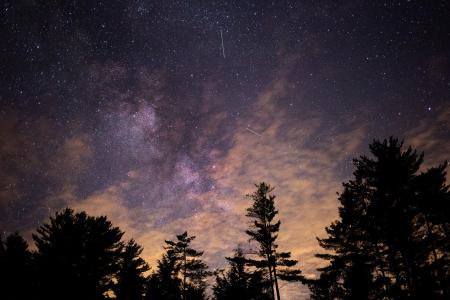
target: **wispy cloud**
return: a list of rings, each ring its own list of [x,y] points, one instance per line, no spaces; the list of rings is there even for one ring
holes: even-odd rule
[[[449,151],[450,147],[450,140],[447,138],[450,131],[450,108],[446,107],[439,107],[433,115],[428,118],[423,120],[405,134],[406,138],[406,143],[411,145],[420,151],[425,151],[425,158],[424,167],[429,167],[436,166],[450,159]]]

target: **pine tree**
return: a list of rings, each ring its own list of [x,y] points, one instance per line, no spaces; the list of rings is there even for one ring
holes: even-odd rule
[[[177,241],[165,240],[166,245],[165,248],[166,252],[158,263],[158,271],[153,274],[150,283],[150,288],[156,296],[156,294],[166,293],[166,288],[168,293],[179,290],[181,299],[198,300],[206,299],[206,279],[210,274],[207,265],[199,258],[203,255],[203,251],[197,251],[189,245],[196,236],[189,236],[187,232],[176,236]],[[156,285],[161,287],[162,291],[157,291]],[[172,287],[178,285],[176,289]]]
[[[275,195],[270,194],[274,189],[267,184],[263,182],[257,185],[257,191],[247,196],[253,200],[252,206],[248,208],[246,216],[252,219],[253,222],[250,227],[246,232],[252,240],[256,241],[259,245],[259,256],[263,259],[250,261],[253,266],[260,268],[267,268],[272,291],[278,300],[280,300],[280,294],[279,290],[278,279],[292,281],[298,281],[302,279],[300,270],[291,268],[297,264],[297,261],[290,258],[290,252],[277,252],[278,245],[276,243],[281,222],[273,220],[278,213],[274,206]]]
[[[119,263],[123,246],[121,239],[123,234],[118,227],[113,227],[106,217],[90,217],[85,212],[75,213],[70,209],[66,209],[50,218],[50,222],[41,226],[33,236],[37,246],[36,259],[38,270],[37,278],[40,282],[39,299],[105,299],[114,287],[114,279],[120,267]]]
[[[216,273],[216,282],[213,288],[214,294],[216,300],[231,300],[235,299],[248,300],[263,299],[267,300],[272,299],[272,295],[270,292],[270,282],[264,280],[262,272],[258,270],[251,271],[246,267],[247,261],[241,248],[236,249],[233,257],[225,257],[229,264],[229,268],[226,272],[222,270]]]
[[[423,286],[427,286],[445,297],[450,297],[450,198],[449,187],[447,184],[446,173],[447,163],[445,162],[439,166],[432,168],[421,174],[417,178],[416,185],[418,189],[416,204],[420,212],[416,219],[415,226],[415,230],[420,233],[417,237],[419,241],[419,245],[422,250],[420,255],[417,259],[422,271],[420,275],[420,281],[424,283]],[[420,293],[424,292],[422,287]]]
[[[166,240],[166,251],[172,251],[177,258],[182,283],[181,287],[183,299],[201,299],[205,298],[205,292],[206,286],[205,279],[211,274],[207,271],[208,267],[199,257],[203,256],[203,251],[198,251],[190,247],[190,243],[195,239],[195,236],[189,236],[187,232],[176,236],[178,240],[174,241]]]
[[[149,270],[149,266],[140,256],[143,250],[132,238],[123,248],[120,257],[120,268],[116,276],[117,283],[114,287],[114,292],[117,298],[121,300],[142,300],[145,294],[147,279],[144,274]]]
[[[150,275],[148,286],[148,290],[146,299],[157,300],[177,300],[181,299],[181,281],[178,277],[179,268],[177,258],[172,251],[167,251],[158,262],[157,271]]]
[[[181,281],[178,277],[179,267],[176,255],[171,251],[167,251],[157,263],[157,270],[150,275],[148,286],[148,290],[146,299],[153,300],[177,300],[181,299]]]
[[[368,230],[367,232],[368,223],[366,219],[357,217],[365,215],[365,201],[355,201],[355,199],[365,199],[368,190],[357,188],[359,181],[352,181],[343,185],[346,187],[339,199],[344,205],[339,208],[340,220],[333,222],[330,226],[325,229],[328,235],[326,239],[319,239],[319,243],[321,247],[332,252],[325,254],[316,254],[317,257],[330,261],[330,265],[319,269],[321,273],[319,280],[315,281],[309,282],[313,299],[353,299],[353,294],[360,294],[364,291],[353,291],[353,288],[362,289],[365,285],[352,284],[351,281],[365,275],[363,280],[370,281],[366,284],[370,286],[377,284],[372,281],[371,275],[373,271],[382,276],[386,276],[383,268],[376,270],[372,261],[378,257],[377,253],[378,247],[376,238],[367,239]],[[377,278],[377,283],[383,283],[384,278]],[[375,299],[381,298],[386,295],[374,295]],[[367,272],[357,275],[358,270]],[[369,294],[369,290],[363,293]],[[368,296],[368,299],[374,299]],[[366,256],[369,254],[373,256]]]
[[[34,287],[32,283],[33,269],[31,252],[29,252],[27,243],[17,232],[8,236],[4,243],[0,238],[0,298],[5,300],[28,299],[32,297]]]
[[[328,294],[331,298],[344,299],[356,299],[362,297],[366,299],[444,299],[448,298],[449,267],[448,252],[450,242],[448,233],[450,197],[446,183],[445,165],[418,173],[423,160],[423,154],[419,154],[411,148],[403,150],[403,144],[396,139],[391,138],[382,142],[375,141],[369,146],[374,158],[363,156],[354,160],[355,168],[354,179],[344,184],[344,190],[340,197],[339,219],[326,228],[327,237],[319,240],[320,245],[331,253],[317,256],[331,261],[327,267],[320,269],[320,279],[310,284],[314,299],[319,299]]]

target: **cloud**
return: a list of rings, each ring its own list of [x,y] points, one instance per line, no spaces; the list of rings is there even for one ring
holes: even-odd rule
[[[279,78],[270,84],[264,92],[259,95],[255,105],[257,109],[244,120],[237,120],[232,127],[232,132],[226,136],[230,139],[228,148],[218,147],[210,150],[208,163],[203,168],[212,182],[212,188],[204,192],[193,190],[186,198],[195,199],[199,203],[200,210],[192,215],[166,222],[156,230],[152,228],[147,234],[140,235],[139,240],[146,248],[146,253],[154,262],[162,251],[161,245],[164,238],[171,238],[185,230],[198,236],[194,244],[205,251],[207,262],[215,268],[224,267],[224,257],[232,254],[232,249],[239,245],[250,248],[245,230],[249,222],[245,216],[245,209],[251,202],[243,196],[255,190],[253,184],[265,180],[276,187],[277,203],[282,223],[279,239],[280,249],[292,252],[293,256],[300,261],[300,265],[306,276],[314,276],[315,270],[322,262],[315,258],[314,254],[320,251],[315,236],[324,234],[324,227],[330,224],[337,216],[337,197],[335,193],[341,189],[342,173],[342,165],[347,164],[351,155],[360,149],[366,133],[365,127],[348,125],[345,131],[341,128],[329,128],[337,134],[317,142],[316,137],[325,125],[320,115],[315,112],[305,113],[301,119],[293,118],[286,109],[276,100],[289,94],[287,79]],[[209,116],[210,132],[222,125],[227,115],[218,113]],[[304,294],[304,290],[288,285],[284,291],[292,297]],[[178,168],[179,175],[190,182],[191,174],[182,168]],[[151,213],[151,220],[161,213],[157,210]],[[248,127],[254,130],[258,135],[246,130]],[[201,138],[197,143],[205,143]]]
[[[169,214],[168,208],[157,208],[148,212],[146,229],[140,228],[131,229],[140,243],[145,247],[144,255],[154,265],[161,254],[164,239],[171,239],[185,230],[198,237],[193,245],[205,251],[205,259],[214,268],[224,267],[224,257],[232,254],[232,249],[239,245],[249,248],[248,239],[244,232],[248,222],[245,216],[245,209],[251,202],[243,196],[255,190],[253,184],[262,181],[268,182],[276,187],[277,205],[282,223],[279,239],[280,250],[291,251],[294,257],[299,260],[299,266],[307,277],[315,277],[317,268],[325,263],[313,256],[322,251],[316,240],[316,236],[325,236],[324,228],[337,218],[337,208],[338,204],[336,192],[342,190],[341,183],[349,174],[343,171],[351,166],[350,159],[365,148],[366,126],[360,123],[349,123],[344,126],[328,125],[324,122],[324,117],[317,112],[305,112],[300,118],[291,116],[287,108],[277,100],[289,94],[289,84],[286,79],[278,78],[267,87],[258,97],[255,105],[257,109],[244,120],[236,120],[226,136],[229,144],[228,148],[217,147],[210,150],[208,163],[201,169],[209,176],[213,187],[207,191],[191,190],[182,201],[188,200],[198,204],[199,209],[196,213],[180,218],[166,220],[155,227],[160,216]],[[436,135],[449,115],[447,111],[443,110],[433,125],[426,123],[420,124],[414,129],[410,131],[408,141],[420,149],[424,149],[432,157],[442,157],[444,152],[434,150],[441,139]],[[176,165],[176,181],[190,184],[198,179],[189,160],[181,159]],[[228,119],[227,113],[212,113],[203,121],[209,125],[205,133],[214,137],[217,129]],[[304,297],[307,292],[296,285],[287,285],[282,289],[287,297]],[[199,149],[204,147],[205,139],[198,139]],[[324,129],[334,133],[328,136],[320,134]],[[245,129],[253,129],[258,135]]]
[[[1,219],[0,224],[6,231],[13,230],[27,230],[29,226],[34,225],[42,219],[48,217],[50,211],[56,201],[55,194],[65,194],[69,188],[73,190],[79,178],[88,167],[93,155],[93,150],[90,144],[89,136],[76,130],[68,130],[70,134],[62,134],[61,129],[54,125],[46,116],[24,118],[11,110],[7,115],[3,116],[0,120],[0,162],[2,166],[0,173],[2,180],[0,187],[0,211]],[[44,201],[50,197],[52,201]]]
[[[82,174],[89,166],[89,162],[92,160],[94,152],[90,143],[89,138],[86,134],[81,134],[69,137],[64,140],[61,146],[57,148],[51,159],[48,160],[49,165],[47,169],[50,176],[53,176],[55,181],[59,181],[65,183],[78,180]]]
[[[423,151],[425,154],[424,167],[427,168],[438,165],[450,159],[448,151],[450,148],[450,141],[448,138],[448,133],[450,130],[450,109],[447,107],[439,107],[436,111],[430,118],[424,119],[417,124],[414,128],[406,132],[406,144],[410,145],[419,151]]]
[[[179,113],[166,118],[164,114],[173,109],[161,74],[138,71],[135,91],[123,90],[119,87],[130,78],[127,68],[119,64],[93,66],[90,76],[99,82],[99,95],[105,99],[111,99],[101,112],[97,131],[87,134],[80,129],[72,130],[70,135],[63,133],[44,118],[32,120],[32,130],[27,130],[18,117],[10,116],[1,120],[0,145],[2,161],[13,161],[7,166],[15,172],[0,173],[9,188],[0,190],[0,209],[11,209],[7,200],[14,196],[21,199],[26,199],[21,193],[27,189],[20,186],[20,175],[33,176],[36,170],[42,170],[49,191],[36,196],[37,200],[28,207],[35,209],[24,223],[28,227],[36,225],[49,215],[66,206],[85,211],[92,215],[105,215],[116,225],[126,232],[125,238],[135,238],[144,248],[143,256],[154,268],[163,251],[164,239],[171,239],[186,230],[197,237],[193,246],[205,251],[205,259],[212,268],[223,268],[226,263],[224,257],[231,255],[235,246],[250,247],[245,231],[249,221],[245,216],[245,210],[251,203],[244,195],[253,192],[255,183],[266,181],[275,187],[276,201],[282,223],[278,241],[282,251],[291,251],[306,276],[314,277],[318,266],[324,263],[313,256],[321,251],[315,237],[325,235],[324,228],[337,218],[337,191],[342,190],[341,183],[350,176],[351,158],[366,150],[367,123],[356,117],[345,123],[328,122],[325,112],[312,109],[304,95],[301,84],[289,81],[294,65],[298,67],[295,58],[291,58],[275,74],[273,79],[255,98],[249,111],[238,113],[225,109],[226,98],[217,92],[217,84],[205,83],[198,107],[198,127],[187,124],[191,117],[183,116],[183,109],[177,108]],[[444,159],[450,146],[445,136],[449,129],[450,110],[443,108],[437,111],[437,117],[424,120],[406,134],[408,143],[426,152],[426,163],[434,165]],[[298,299],[306,294],[296,283],[282,288],[286,297]],[[17,210],[13,210],[8,220],[13,220]],[[16,207],[24,206],[22,200],[17,200]],[[291,102],[301,109],[292,109]],[[84,185],[91,187],[80,192]]]
[[[348,157],[360,148],[365,135],[365,128],[356,126],[345,131],[338,128],[338,133],[329,139],[318,142],[315,138],[323,128],[323,121],[316,112],[306,113],[300,118],[292,118],[286,109],[281,108],[277,100],[289,93],[287,80],[280,78],[270,84],[268,88],[259,95],[254,114],[236,124],[231,147],[225,155],[215,161],[215,167],[210,174],[219,190],[231,191],[220,200],[227,204],[229,211],[238,216],[241,224],[247,224],[243,213],[250,202],[242,197],[254,189],[253,183],[265,181],[275,186],[282,225],[279,240],[281,249],[291,250],[296,258],[299,258],[301,266],[309,276],[317,266],[313,254],[319,250],[315,237],[323,232],[324,227],[337,217],[337,208],[336,191],[340,190],[341,174],[340,169],[342,165],[348,162]],[[221,236],[223,227],[219,227],[216,236]],[[244,234],[240,225],[240,231],[234,232],[238,236]],[[249,132],[246,128],[252,128],[258,135]],[[227,245],[228,249],[236,245]],[[225,206],[219,202],[218,207]],[[211,155],[215,155],[214,149]]]

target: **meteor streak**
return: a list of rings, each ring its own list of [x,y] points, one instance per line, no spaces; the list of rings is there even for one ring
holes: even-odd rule
[[[247,127],[246,130],[260,137],[262,137],[262,135],[258,133]]]
[[[221,40],[222,52],[224,59],[225,57],[225,53],[224,46],[223,37],[222,28],[220,31]]]

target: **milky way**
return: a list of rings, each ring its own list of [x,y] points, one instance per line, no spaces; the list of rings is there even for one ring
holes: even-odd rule
[[[196,246],[205,250],[205,258],[212,268],[225,266],[225,259],[238,244],[247,246],[245,210],[249,203],[244,196],[254,188],[253,184],[263,180],[275,185],[281,221],[280,247],[293,253],[306,276],[313,277],[318,263],[313,254],[319,250],[315,237],[324,234],[324,227],[337,217],[336,193],[352,173],[352,158],[366,152],[371,139],[395,135],[424,151],[428,167],[450,157],[450,34],[449,27],[450,5],[445,1],[426,2],[408,1],[385,2],[377,1],[316,1],[312,4],[300,1],[206,1],[137,1],[6,1],[0,9],[0,80],[0,224],[3,234],[19,231],[29,238],[32,231],[58,210],[68,206],[97,215],[105,214],[145,248],[144,255],[152,266],[161,253],[163,241],[186,229],[197,236]],[[293,299],[305,297],[305,291],[293,283],[282,287],[283,293]]]

